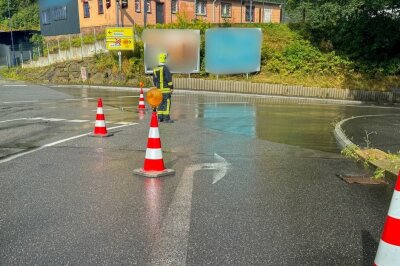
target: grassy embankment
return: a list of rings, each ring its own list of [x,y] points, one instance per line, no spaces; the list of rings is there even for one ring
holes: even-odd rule
[[[249,82],[259,82],[318,87],[328,87],[373,90],[385,91],[393,87],[398,87],[400,83],[400,76],[384,74],[386,72],[372,67],[366,71],[357,71],[361,68],[354,62],[334,51],[324,52],[305,38],[297,28],[292,25],[278,24],[263,24],[259,25],[248,24],[244,25],[234,25],[242,27],[260,27],[263,31],[263,42],[261,56],[261,72],[250,75]],[[123,56],[123,72],[121,76],[118,72],[118,63],[116,54],[112,52],[96,56],[92,65],[96,72],[110,69],[113,76],[119,76],[118,83],[129,83],[128,81],[134,79],[144,79],[143,54],[143,43],[137,42],[135,52],[125,52]],[[157,25],[156,28],[183,28],[200,29],[202,34],[201,43],[201,73],[191,76],[209,79],[214,79],[214,75],[204,73],[204,31],[213,26],[200,21],[190,23],[183,19],[179,23],[167,25]],[[40,75],[36,73],[45,73],[50,67],[39,69],[15,69],[3,70],[1,74],[6,78],[15,79],[25,79],[33,81],[40,81]],[[226,75],[218,78],[233,80],[245,80],[245,75]],[[59,46],[54,43],[49,45],[49,52],[45,48],[45,52],[56,53]],[[69,39],[59,41],[62,50],[69,48]],[[83,38],[83,43],[93,43],[95,38],[91,35]],[[81,41],[79,37],[71,40],[72,46],[79,47]],[[136,32],[140,35],[142,28],[136,28]],[[105,35],[98,35],[96,39],[102,39]],[[110,84],[115,84],[115,79],[110,79]],[[220,26],[228,27],[232,25],[224,24]]]

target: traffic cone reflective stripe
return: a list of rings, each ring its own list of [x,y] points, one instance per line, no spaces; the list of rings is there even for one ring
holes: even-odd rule
[[[144,109],[146,108],[144,100],[143,90],[142,87],[140,93],[139,102],[138,109]]]
[[[112,135],[113,134],[109,134],[107,131],[105,120],[105,116],[103,111],[103,107],[102,100],[100,97],[98,100],[98,105],[97,109],[95,126],[93,135],[91,136],[96,136],[103,137]]]
[[[144,167],[143,166],[144,171],[162,171],[165,169],[162,155],[161,142],[159,134],[158,122],[157,117],[155,112],[153,112],[150,125],[149,136],[147,146],[146,154],[145,158]]]
[[[153,112],[151,117],[150,128],[148,138],[147,146],[143,168],[134,170],[134,173],[137,174],[149,177],[157,177],[165,175],[174,174],[174,170],[168,169],[165,168],[163,158],[161,145],[161,141],[159,132],[157,116],[156,112]]]
[[[374,265],[379,266],[400,265],[400,172],[396,184],[393,194],[388,213],[383,230],[382,236],[381,238],[376,256]]]

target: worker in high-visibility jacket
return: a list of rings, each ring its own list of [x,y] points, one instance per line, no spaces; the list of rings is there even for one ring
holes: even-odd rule
[[[160,122],[173,123],[174,121],[170,119],[171,97],[173,90],[172,76],[168,67],[166,64],[167,58],[167,54],[162,52],[159,56],[159,63],[158,67],[154,68],[153,73],[153,82],[156,87],[161,90],[163,98],[162,102],[157,109],[158,119]]]

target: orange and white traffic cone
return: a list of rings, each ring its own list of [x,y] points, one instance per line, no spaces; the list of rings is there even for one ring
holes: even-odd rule
[[[139,111],[147,109],[146,108],[144,100],[143,89],[143,88],[141,88],[139,100],[138,109]]]
[[[95,126],[93,134],[89,135],[91,136],[98,137],[106,137],[114,135],[112,133],[108,133],[107,130],[105,120],[105,116],[103,111],[103,107],[102,100],[100,97],[98,100],[98,104],[96,118]]]
[[[143,89],[144,83],[142,82],[140,82],[140,92],[139,101],[138,110],[141,111],[139,110],[144,110],[146,109],[146,105],[144,103]]]
[[[384,226],[382,235],[374,262],[374,266],[391,266],[400,265],[400,171],[399,173],[393,194],[388,213]]]
[[[162,176],[171,175],[175,173],[175,171],[171,169],[165,169],[162,153],[161,142],[159,132],[157,114],[158,113],[154,112],[152,114],[149,133],[146,153],[143,168],[137,169],[134,170],[134,174],[140,175],[148,177],[158,177]]]

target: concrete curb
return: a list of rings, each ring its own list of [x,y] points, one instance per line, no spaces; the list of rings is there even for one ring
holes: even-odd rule
[[[362,116],[358,116],[345,119],[337,123],[334,130],[334,135],[339,146],[343,149],[350,146],[358,146],[352,142],[346,135],[342,127],[343,124],[351,120],[366,117],[376,117],[387,116],[385,115],[366,115]],[[397,173],[389,169],[382,169],[385,170],[385,177],[386,179],[391,178],[388,181],[392,183],[396,181],[397,179]],[[363,156],[358,153],[356,153],[359,158],[361,161],[366,162],[375,169],[380,168],[376,162],[378,161],[373,161],[369,160],[369,158]]]
[[[293,96],[271,95],[260,94],[238,93],[226,92],[214,91],[192,90],[178,89],[174,89],[175,92],[180,92],[188,94],[197,94],[222,95],[231,95],[247,97],[256,97],[276,99],[286,99],[305,100],[321,104],[339,104],[344,105],[348,104],[355,105],[360,105],[364,102],[353,100],[345,100],[335,99],[319,98],[307,97]],[[39,84],[45,86],[56,88],[78,88],[76,89],[86,88],[91,89],[89,88],[109,90],[130,91],[140,91],[140,88],[135,87],[115,86],[93,85],[74,85],[54,84],[49,83],[45,84]],[[142,88],[145,92],[150,88]]]

